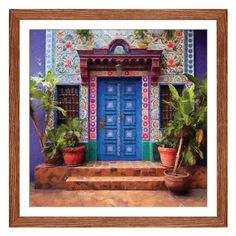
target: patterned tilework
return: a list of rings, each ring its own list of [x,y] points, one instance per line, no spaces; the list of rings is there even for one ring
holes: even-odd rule
[[[52,66],[53,55],[53,51],[54,49],[52,45],[53,37],[52,30],[46,30],[46,40],[45,51],[46,53],[45,58],[45,65],[46,63],[45,68],[45,74],[47,74],[47,73],[51,68],[52,70],[53,64]]]
[[[89,136],[90,140],[96,140],[96,136],[97,122],[96,123],[97,115],[97,110],[96,106],[97,102],[97,80],[95,76],[92,76],[90,80],[90,93],[89,102],[90,106],[89,121]]]
[[[55,76],[57,76],[59,80],[59,84],[81,84],[81,78],[80,74],[70,74],[66,75],[62,74],[58,74]]]
[[[56,30],[55,33],[55,67],[56,73],[65,74],[80,74],[79,56],[76,50],[77,50],[77,46],[79,42],[78,39],[78,35],[74,33],[76,32],[73,30]]]
[[[151,114],[150,116],[151,120],[150,129],[150,133],[151,137],[149,138],[153,141],[156,141],[160,139],[161,138],[159,133],[158,124],[159,126],[158,117],[159,117],[158,110],[159,105],[158,94],[158,85],[151,85],[151,94],[150,92],[151,97],[151,101],[150,105],[151,109]]]
[[[187,53],[188,57],[187,55],[188,64],[187,62],[188,68],[187,66],[188,70],[188,73],[194,75],[194,31],[192,30],[188,30],[188,36],[187,49],[188,55]]]
[[[79,110],[79,114],[81,121],[82,119],[82,125],[83,123],[84,130],[82,134],[81,141],[85,142],[88,141],[88,110],[89,112],[88,105],[88,87],[86,86],[82,86],[81,84],[80,89],[80,99],[79,103],[80,105]]]
[[[150,97],[149,90],[150,87],[149,78],[145,76],[143,77],[142,78],[142,136],[143,140],[149,140],[150,138],[150,108],[149,95]]]
[[[47,30],[47,36],[49,40],[51,36],[51,47],[54,47],[53,52],[54,55],[50,58],[55,60],[49,64],[51,68],[55,68],[55,73],[65,75],[68,83],[71,81],[71,77],[67,75],[76,74],[80,74],[79,56],[76,50],[81,49],[106,48],[111,42],[113,40],[117,38],[121,38],[125,40],[134,48],[163,49],[162,69],[160,73],[164,74],[183,73],[184,69],[184,30],[172,30],[171,36],[164,30],[147,30],[145,41],[135,36],[133,30],[91,30],[93,37],[89,40],[85,40],[78,35],[75,30]]]
[[[185,30],[184,33],[184,47],[185,45],[184,53],[185,57],[184,55],[185,64],[184,62],[185,67],[184,69],[185,73],[190,73],[188,74],[194,75],[194,30]]]
[[[45,75],[51,68],[52,70],[53,64],[53,34],[52,30],[46,30],[46,37],[45,54]],[[50,115],[49,121],[49,125],[45,128],[48,129],[52,129],[54,126],[54,110]]]
[[[183,73],[184,69],[184,34],[182,30],[171,30],[171,35],[168,36],[168,33],[164,31],[161,35],[160,44],[161,46],[160,46],[163,51],[162,64],[161,73],[162,75],[169,74],[176,74]]]

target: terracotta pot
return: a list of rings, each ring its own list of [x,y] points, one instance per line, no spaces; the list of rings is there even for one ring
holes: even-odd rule
[[[81,165],[84,161],[85,145],[82,145],[77,147],[71,148],[64,148],[63,151],[63,156],[65,164],[65,165],[70,166],[76,166]]]
[[[188,172],[182,172],[178,173],[175,175],[172,174],[172,170],[165,170],[164,172],[164,176],[165,184],[169,191],[170,191],[177,195],[181,195],[187,193],[187,192],[189,188],[189,176],[190,176]]]
[[[173,148],[170,148],[158,147],[159,155],[160,153],[160,158],[161,162],[164,167],[168,167],[169,168],[174,167],[176,157],[177,149]]]

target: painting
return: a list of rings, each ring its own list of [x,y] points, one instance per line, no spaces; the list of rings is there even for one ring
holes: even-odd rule
[[[10,141],[14,148],[10,149],[10,226],[15,226],[110,227],[140,226],[169,227],[177,226],[188,227],[210,227],[227,225],[227,197],[222,193],[227,190],[226,155],[227,124],[224,118],[227,114],[225,99],[215,99],[223,96],[226,92],[226,26],[225,10],[216,11],[213,18],[210,10],[188,10],[180,14],[174,10],[142,10],[135,12],[131,10],[65,10],[62,15],[59,10],[50,11],[50,19],[75,21],[80,20],[91,21],[95,20],[116,21],[123,19],[133,21],[129,27],[121,23],[119,28],[83,26],[76,28],[51,27],[19,29],[20,20],[42,19],[46,22],[49,18],[48,10],[10,10],[11,27],[10,42],[12,46],[10,54],[10,93],[14,94],[10,99]],[[19,35],[23,37],[27,31],[29,48],[28,69],[29,111],[26,115],[29,122],[29,141],[25,147],[21,142],[23,136],[19,131],[20,123],[18,114],[22,114],[22,104],[15,102],[22,93],[18,87],[24,83],[19,74],[19,65],[13,62],[23,57],[23,49],[19,55]],[[209,59],[214,61],[214,55],[208,55],[209,40],[215,37],[209,28],[198,29],[180,26],[162,28],[157,20],[210,20],[214,18],[217,22],[217,68],[208,66]],[[28,203],[31,210],[43,207],[66,207],[66,216],[20,216],[19,211],[24,212],[24,208]],[[209,201],[209,191],[216,194],[211,199],[217,198],[215,205],[218,213],[214,216],[187,216],[188,207],[202,208],[204,213],[214,205],[213,201]],[[166,216],[164,212],[154,216],[147,213],[145,206],[153,210],[173,207],[184,210]],[[19,161],[22,151],[28,149],[28,169],[25,173],[24,166]],[[215,115],[217,119],[217,136],[213,137],[214,125],[209,124],[209,116]],[[145,27],[135,23],[136,19],[153,21],[153,27]],[[25,204],[19,200],[28,184],[29,202]],[[90,207],[95,208],[91,217],[83,214]],[[144,214],[132,213],[132,207],[139,207]],[[103,207],[105,215],[99,215],[95,207]],[[116,214],[120,207],[126,207],[124,215]],[[173,175],[178,180],[177,187],[173,185]],[[217,172],[217,179],[208,177]],[[171,162],[166,156],[173,152]],[[215,154],[215,158],[209,161],[207,157]],[[30,181],[22,180],[27,174]],[[215,93],[208,89],[215,86]],[[210,139],[215,140],[215,144],[209,143]],[[217,69],[217,79],[213,74]],[[217,110],[213,107],[217,102]],[[108,218],[113,221],[103,221]],[[225,145],[216,145],[220,142]],[[183,176],[189,177],[187,181]]]

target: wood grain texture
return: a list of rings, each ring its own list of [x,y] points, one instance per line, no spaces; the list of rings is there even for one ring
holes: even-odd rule
[[[10,145],[9,152],[10,164],[9,189],[10,193],[9,200],[10,206],[9,211],[10,215],[9,224],[12,227],[226,227],[227,225],[227,10],[221,9],[199,10],[192,9],[184,10],[100,10],[59,10],[39,9],[37,10],[10,10],[10,66],[9,70],[10,82],[10,91],[9,98],[10,108],[9,131]],[[19,42],[19,26],[20,20],[86,20],[184,20],[217,20],[217,145],[217,217],[145,217],[141,216],[137,217],[21,217],[19,213],[19,121]]]
[[[227,125],[228,121],[227,110],[227,103],[228,99],[227,94],[227,58],[227,12],[224,14],[219,14],[217,21],[217,156],[217,215],[227,227],[227,197],[228,193],[227,178]]]
[[[10,207],[9,212],[9,217],[10,225],[14,224],[19,218],[19,98],[20,100],[19,91],[19,20],[14,14],[10,14],[10,24],[9,41],[10,39],[9,46],[10,44],[9,53],[10,62],[9,73],[10,80],[9,84],[10,88],[9,89],[9,131],[10,129],[9,136],[9,156],[10,160],[9,171],[10,176],[9,177],[9,203]]]

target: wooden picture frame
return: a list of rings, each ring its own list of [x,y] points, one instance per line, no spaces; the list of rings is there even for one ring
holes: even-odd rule
[[[55,10],[48,9],[44,10],[19,10],[12,9],[10,12],[10,64],[9,72],[10,80],[10,91],[9,95],[10,107],[9,131],[10,139],[10,147],[9,152],[10,164],[9,189],[10,193],[9,200],[10,205],[9,214],[9,223],[10,227],[226,227],[227,225],[227,10],[223,9],[212,10],[196,10],[192,9],[184,10]],[[20,25],[20,20],[216,20],[217,24],[217,145],[217,217],[112,217],[24,217],[20,216],[19,171],[20,164],[19,153],[20,124],[19,113],[19,104],[20,68],[19,63],[20,49],[19,45]]]

